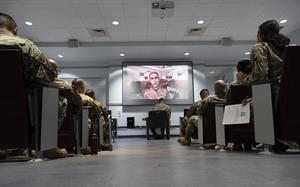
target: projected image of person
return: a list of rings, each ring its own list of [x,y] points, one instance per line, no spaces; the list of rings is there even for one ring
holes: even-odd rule
[[[148,79],[150,84],[151,84],[150,88],[146,89],[144,93],[144,98],[147,99],[157,99],[162,98],[166,99],[168,96],[168,90],[160,85],[160,76],[158,72],[157,72],[154,71],[149,73],[149,79]]]

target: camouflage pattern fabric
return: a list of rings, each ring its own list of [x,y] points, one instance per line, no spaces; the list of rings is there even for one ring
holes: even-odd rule
[[[267,43],[263,42],[256,44],[252,49],[251,54],[252,70],[250,74],[243,80],[241,84],[251,85],[252,84],[257,81],[263,81],[271,79],[280,79],[283,66],[284,63],[283,58],[283,53],[280,52],[276,49]]]
[[[164,102],[160,102],[160,103],[155,104],[153,109],[155,110],[166,111],[167,111],[168,115],[168,118],[170,118],[171,114],[171,110],[169,106],[165,103]]]
[[[150,88],[146,90],[145,90],[144,94],[144,98],[147,99],[157,99],[162,98],[166,99],[168,95],[168,90],[165,88],[161,87],[157,90],[154,90],[152,87]]]
[[[89,110],[89,115],[91,119],[96,119],[100,118],[102,113],[101,112],[100,108],[98,107],[97,106],[92,98],[84,94],[82,94],[80,93],[81,100],[83,105],[86,106],[91,106],[91,108]]]
[[[59,130],[61,126],[62,126],[64,118],[65,118],[67,114],[66,109],[67,111],[67,99],[65,97],[59,96],[58,115],[58,128]]]
[[[204,100],[199,100],[197,101],[191,106],[186,115],[187,118],[189,118],[194,115],[196,115],[196,113],[198,105],[200,105],[200,103]]]
[[[5,29],[0,29],[0,45],[10,45],[8,46],[17,45],[22,50],[23,54],[24,72],[25,79],[27,83],[28,84],[29,84],[37,82],[37,83],[42,82],[40,83],[46,82],[48,83],[53,81],[57,75],[57,73],[54,69],[50,67],[46,58],[44,55],[38,48],[34,43],[29,40],[28,39],[13,35],[13,34]]]

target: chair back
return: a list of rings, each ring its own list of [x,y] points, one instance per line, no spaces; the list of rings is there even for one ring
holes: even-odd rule
[[[254,128],[253,122],[250,122],[250,124],[236,125],[227,125],[225,126],[225,130],[226,142],[235,143],[255,143]],[[228,94],[226,104],[232,105],[235,104],[241,104],[244,99],[248,97],[252,97],[252,91],[251,86],[243,86],[231,85]]]
[[[215,103],[209,102],[208,101],[206,111],[203,115],[203,136],[204,144],[212,143],[216,143],[216,131],[215,114]]]
[[[59,95],[64,97],[67,99],[68,103],[66,113],[67,113],[66,117],[65,117],[62,125],[58,131],[58,147],[65,148],[71,148],[75,147],[75,130],[74,128],[75,124],[74,113],[74,108],[71,102],[71,90],[65,89],[63,90],[59,90]]]
[[[279,100],[279,122],[280,120],[279,126],[277,130],[279,138],[286,140],[295,141],[300,141],[300,121],[299,108],[300,104],[299,95],[296,88],[299,83],[299,76],[298,74],[300,69],[299,56],[300,50],[300,46],[291,46],[287,48],[285,58],[285,62],[280,83]]]
[[[157,110],[153,111],[149,111],[148,114],[148,124],[149,128],[167,128],[169,125],[169,120],[167,111],[164,111]]]
[[[22,52],[20,48],[16,46],[12,46],[0,45],[0,52],[1,66],[0,80],[2,80],[2,90],[0,93],[0,100],[2,107],[0,107],[1,118],[0,119],[0,149],[5,149],[23,147],[27,147],[29,144],[29,130],[30,132],[29,113],[26,86],[23,69],[23,56]]]

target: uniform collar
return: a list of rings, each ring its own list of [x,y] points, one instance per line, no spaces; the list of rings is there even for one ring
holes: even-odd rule
[[[0,34],[8,35],[13,36],[13,34],[11,32],[4,28],[0,28]]]

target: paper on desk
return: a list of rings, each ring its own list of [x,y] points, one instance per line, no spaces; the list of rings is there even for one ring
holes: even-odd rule
[[[223,125],[243,124],[246,124],[250,122],[250,105],[248,104],[244,106],[241,105],[243,104],[236,104],[234,105],[226,105],[225,107],[223,121]]]

